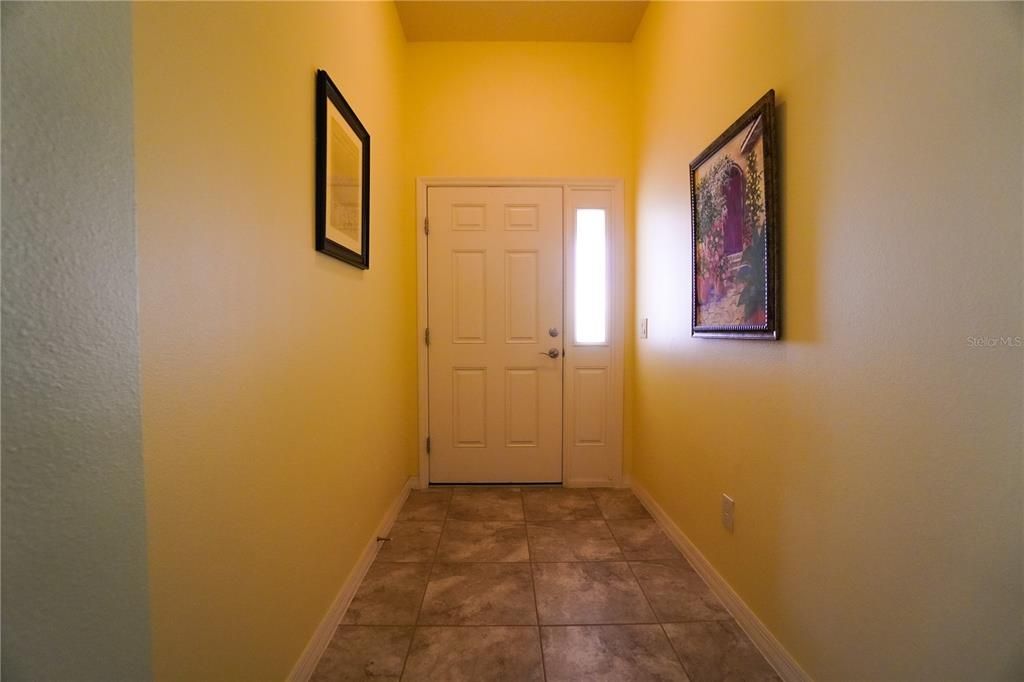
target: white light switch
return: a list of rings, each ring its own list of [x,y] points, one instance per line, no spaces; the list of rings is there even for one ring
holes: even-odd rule
[[[640,339],[648,339],[648,318],[642,318],[640,325]]]

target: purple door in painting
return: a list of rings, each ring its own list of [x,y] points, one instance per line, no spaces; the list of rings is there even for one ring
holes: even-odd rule
[[[725,193],[727,211],[724,229],[724,249],[726,256],[741,252],[744,248],[743,239],[743,206],[744,180],[742,172],[737,166],[732,165],[727,172],[727,176],[723,189]]]

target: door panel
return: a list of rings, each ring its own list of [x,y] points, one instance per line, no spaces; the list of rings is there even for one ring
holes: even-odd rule
[[[538,428],[540,419],[539,410],[539,378],[537,369],[507,369],[505,380],[505,427],[506,439],[505,443],[507,447],[537,447],[539,439]]]
[[[452,252],[451,264],[452,292],[452,343],[486,343],[486,286],[487,282],[486,261],[486,252],[481,250],[461,250]]]
[[[534,251],[523,251],[513,252],[505,251],[505,299],[504,297],[506,343],[537,343],[539,291],[538,253]]]
[[[432,335],[428,351],[428,379],[431,482],[559,482],[562,477],[562,325],[563,315],[562,192],[561,188],[489,187],[430,187],[427,195],[428,325]],[[553,347],[559,357],[545,355]]]
[[[607,421],[606,409],[607,399],[607,368],[582,367],[575,370],[575,380],[574,393],[576,397],[574,408],[575,446],[606,446],[605,428]]]
[[[483,448],[487,446],[486,409],[486,396],[487,372],[486,368],[456,368],[452,374],[453,396],[452,412],[453,416],[452,422],[453,428],[452,441],[455,448]]]

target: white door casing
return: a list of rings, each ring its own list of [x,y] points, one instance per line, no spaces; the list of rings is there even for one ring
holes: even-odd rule
[[[417,182],[418,319],[420,335],[431,326],[430,351],[421,336],[419,348],[419,487],[438,482],[563,482],[568,486],[622,485],[622,435],[625,248],[621,180],[574,180],[427,178]],[[607,335],[603,343],[579,343],[574,337],[574,256],[577,209],[600,209],[606,223]],[[563,259],[559,268],[542,255],[549,250],[528,242],[540,238],[542,247],[555,237],[523,237],[533,212],[522,208],[538,205],[538,232],[546,234],[540,222],[542,201],[522,199],[538,189],[558,192],[561,214],[557,251]],[[538,320],[536,334],[520,333],[527,319],[532,323],[531,305],[523,305],[514,288],[530,280],[537,262],[537,317],[549,316],[556,302],[561,308],[558,338],[547,337],[548,323]],[[447,335],[452,347],[447,382],[445,398],[434,395],[443,373],[435,359],[440,335]],[[439,452],[439,438],[460,442],[459,455],[469,467],[454,475]],[[470,229],[480,221],[480,208],[513,239],[483,237],[489,230]],[[547,434],[561,431],[560,470],[555,473]],[[458,276],[448,278],[446,294],[438,298],[438,262]],[[447,257],[437,245],[444,223],[459,241],[449,244]],[[537,413],[507,408],[536,394]],[[552,346],[566,352],[556,361],[538,354]],[[447,306],[447,331],[438,329],[438,308]],[[541,275],[560,271],[561,287],[553,287]],[[500,339],[502,351],[486,353],[492,338]],[[487,454],[496,442],[509,457]],[[501,257],[480,255],[498,245]],[[455,299],[458,286],[471,295]],[[474,391],[486,400],[466,400]],[[528,436],[536,427],[538,447]],[[473,293],[473,282],[483,282],[480,292]],[[429,207],[430,237],[424,232]],[[460,433],[455,434],[456,417],[462,420]],[[553,374],[558,374],[562,389],[556,389]],[[438,215],[440,202],[449,207]],[[560,412],[560,423],[550,417]],[[505,384],[506,371],[513,381]]]
[[[431,483],[506,482],[560,482],[562,470],[562,188],[526,187],[436,187],[428,189],[427,212],[430,228],[428,240],[429,418],[431,445]]]

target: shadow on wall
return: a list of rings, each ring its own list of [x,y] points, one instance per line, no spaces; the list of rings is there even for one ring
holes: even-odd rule
[[[782,338],[787,341],[806,342],[813,341],[814,333],[807,334],[809,328],[814,329],[814,315],[790,315],[790,309],[798,307],[798,299],[790,294],[795,291],[788,267],[794,249],[803,248],[806,258],[806,242],[792,236],[790,222],[786,213],[786,201],[788,182],[786,143],[788,132],[787,105],[785,101],[776,101],[776,126],[777,144],[776,151],[778,198],[779,232],[781,245],[778,264],[781,274],[781,322]],[[811,238],[811,230],[804,230],[805,238]]]
[[[819,281],[818,224],[820,217],[817,213],[819,197],[813,195],[800,205],[807,213],[791,214],[787,212],[789,190],[798,191],[812,184],[792,181],[787,142],[789,135],[788,103],[783,98],[776,106],[776,115],[780,229],[781,237],[780,262],[782,290],[782,340],[788,343],[813,344],[820,341],[820,324],[818,302]],[[826,137],[817,129],[799,132],[804,136]]]

